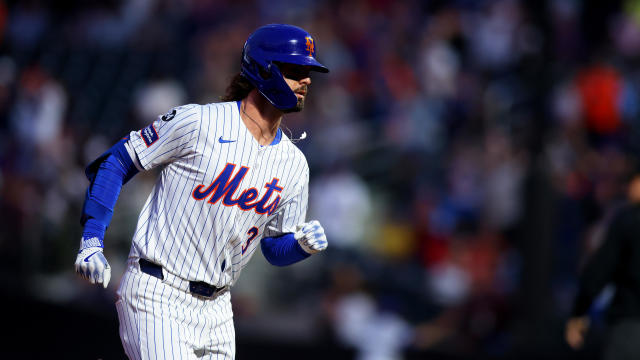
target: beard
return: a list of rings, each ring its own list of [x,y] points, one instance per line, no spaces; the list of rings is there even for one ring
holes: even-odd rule
[[[308,88],[306,85],[294,90],[293,89],[294,93],[298,91],[303,90],[305,91],[305,96],[301,98],[297,98],[297,102],[295,106],[293,108],[287,109],[282,112],[287,113],[299,112],[303,110],[306,97],[308,93]]]
[[[304,106],[304,98],[300,98],[297,100],[297,104],[293,108],[287,109],[282,112],[286,113],[290,113],[299,112],[303,110]]]

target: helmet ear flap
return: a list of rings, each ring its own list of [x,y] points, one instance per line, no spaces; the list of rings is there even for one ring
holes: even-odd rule
[[[271,68],[273,64],[270,61],[265,69],[264,67],[263,67],[256,63],[254,63],[258,68],[258,73],[261,78],[265,80],[267,80],[271,78],[272,76],[272,70]]]
[[[249,56],[243,56],[244,61],[242,66],[248,69],[251,73],[265,81],[270,79],[272,76],[272,62],[268,62],[265,67],[264,67],[254,59]]]
[[[297,102],[297,97],[283,78],[279,68],[273,61],[265,61],[265,67],[258,61],[250,56],[244,56],[243,58],[241,74],[251,82],[266,99],[278,109],[285,110],[295,107]]]

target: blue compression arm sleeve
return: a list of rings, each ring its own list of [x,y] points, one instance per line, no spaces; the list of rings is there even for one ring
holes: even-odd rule
[[[130,157],[124,146],[125,138],[115,145],[104,154],[87,167],[86,173],[91,183],[87,191],[81,221],[84,225],[83,238],[98,237],[101,241],[104,237],[104,234],[111,220],[113,210],[123,184],[135,175],[138,171]]]
[[[270,264],[277,266],[286,266],[297,262],[307,258],[311,255],[302,249],[295,238],[293,233],[288,233],[278,237],[266,237],[261,240],[261,249],[264,256]]]

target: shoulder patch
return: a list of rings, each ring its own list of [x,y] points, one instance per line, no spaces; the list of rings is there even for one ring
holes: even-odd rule
[[[145,128],[141,130],[141,136],[143,139],[147,147],[149,147],[159,139],[159,137],[155,128],[151,123],[150,125]]]
[[[162,116],[161,119],[162,120],[166,122],[167,122],[173,119],[175,116],[177,112],[177,109],[175,108],[173,109]]]

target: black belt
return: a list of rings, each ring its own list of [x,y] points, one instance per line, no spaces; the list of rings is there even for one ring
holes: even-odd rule
[[[225,288],[219,288],[204,282],[188,281],[189,285],[189,290],[191,293],[199,295],[205,297],[211,297]],[[163,276],[162,266],[151,262],[145,259],[140,258],[139,263],[141,271],[147,274],[155,277],[159,279],[164,280],[164,274]]]

